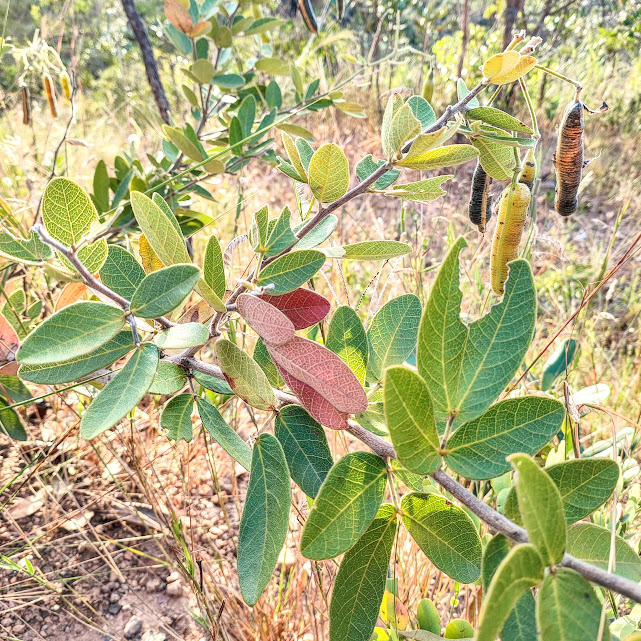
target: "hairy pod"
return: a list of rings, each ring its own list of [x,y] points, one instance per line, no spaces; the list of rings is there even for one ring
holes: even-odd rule
[[[497,223],[493,240],[491,259],[491,285],[494,292],[498,295],[504,294],[504,286],[508,273],[508,263],[518,258],[518,250],[524,226],[531,195],[529,188],[524,183],[516,183],[505,188],[501,196]]]
[[[476,225],[481,233],[485,233],[486,224],[492,216],[492,198],[489,191],[492,182],[492,178],[483,169],[478,162],[473,175],[468,212],[469,218],[472,223]]]
[[[71,102],[71,83],[70,78],[67,72],[63,71],[60,75],[60,80],[64,96],[67,102]]]
[[[318,25],[316,17],[310,0],[298,0],[298,7],[307,28],[311,33],[318,34]]]
[[[31,114],[30,93],[28,87],[22,85],[21,90],[22,103],[23,117],[23,125],[29,125],[31,121]]]
[[[520,183],[527,185],[531,192],[532,190],[537,171],[537,163],[535,158],[533,149],[529,149],[525,157],[523,167],[518,179]]]
[[[43,78],[43,82],[46,94],[49,107],[52,117],[56,118],[58,114],[56,99],[54,89],[53,82],[49,74],[44,74]]]
[[[554,163],[556,168],[557,180],[555,200],[555,210],[561,215],[566,217],[576,212],[578,207],[577,195],[582,176],[582,171],[584,164],[584,146],[583,137],[584,127],[583,112],[584,106],[582,102],[574,101],[566,108],[560,129],[554,159]]]

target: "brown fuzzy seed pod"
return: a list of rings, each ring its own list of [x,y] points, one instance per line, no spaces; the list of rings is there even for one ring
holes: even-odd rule
[[[47,99],[52,117],[56,119],[58,115],[57,104],[53,82],[49,74],[44,74],[43,78],[43,82],[47,97]]]
[[[504,190],[500,199],[498,219],[494,235],[491,256],[491,283],[493,291],[498,295],[503,295],[504,287],[508,274],[508,263],[518,258],[518,250],[524,226],[531,195],[528,187],[522,183],[516,183],[516,185],[508,185]]]
[[[554,160],[557,177],[555,204],[556,212],[565,217],[569,216],[576,212],[578,208],[577,195],[582,176],[582,171],[584,164],[584,147],[583,136],[584,128],[583,111],[584,107],[582,101],[571,102],[566,109],[560,129]]]
[[[31,121],[31,115],[30,92],[27,86],[22,86],[21,89],[22,102],[23,118],[23,125],[29,125]]]
[[[60,76],[60,82],[62,87],[63,93],[67,102],[71,103],[71,83],[70,78],[66,71],[63,71]]]
[[[492,182],[492,178],[485,172],[478,162],[473,176],[468,211],[469,218],[472,223],[476,225],[481,233],[485,232],[486,225],[492,215],[492,198],[489,191]]]
[[[519,182],[525,184],[532,191],[533,184],[537,173],[537,163],[535,158],[533,149],[529,149],[524,159],[523,168],[518,178]]]
[[[298,7],[307,28],[311,33],[318,34],[318,26],[316,17],[310,0],[298,0]]]

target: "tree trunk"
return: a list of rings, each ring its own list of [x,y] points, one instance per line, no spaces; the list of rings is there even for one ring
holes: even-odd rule
[[[469,0],[465,0],[464,5],[462,23],[462,39],[461,52],[459,61],[457,77],[461,77],[465,59],[468,42],[469,32]]]
[[[170,123],[169,112],[170,108],[159,73],[148,34],[140,15],[134,4],[134,0],[121,0],[121,2],[129,23],[140,48],[149,84],[161,117],[166,123]]]
[[[504,16],[504,22],[503,49],[505,49],[510,43],[512,39],[514,29],[514,25],[518,14],[523,8],[523,0],[507,0]]]

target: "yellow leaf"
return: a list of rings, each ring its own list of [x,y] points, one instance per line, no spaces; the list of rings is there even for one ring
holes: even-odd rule
[[[164,0],[164,10],[167,18],[175,28],[185,34],[190,34],[194,27],[188,11],[178,0]]]
[[[519,53],[513,50],[511,50],[493,56],[486,61],[483,67],[483,73],[486,78],[491,81],[496,77],[507,73],[516,67],[519,62],[521,57]]]
[[[139,241],[139,252],[143,267],[146,273],[150,273],[158,270],[164,267],[164,265],[155,252],[149,243],[145,235],[141,234]]]
[[[212,27],[211,21],[202,21],[195,25],[193,29],[188,36],[191,38],[195,38],[209,32]]]
[[[385,591],[380,610],[380,617],[388,626],[401,630],[405,630],[409,623],[409,618],[407,609],[401,601],[391,591]]]
[[[505,74],[503,74],[492,79],[492,82],[500,85],[510,83],[520,78],[530,71],[537,63],[537,59],[531,56],[521,56],[519,63],[510,71]]]

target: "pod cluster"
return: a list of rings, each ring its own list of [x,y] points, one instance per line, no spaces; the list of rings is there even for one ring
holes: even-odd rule
[[[42,82],[50,112],[53,118],[57,118],[58,114],[58,108],[55,85],[54,81],[49,73],[42,74]],[[28,125],[31,123],[31,96],[29,88],[25,83],[20,88],[23,117],[23,124]],[[63,70],[60,75],[59,79],[63,94],[67,102],[70,103],[72,94],[72,85],[71,80],[67,72]]]

